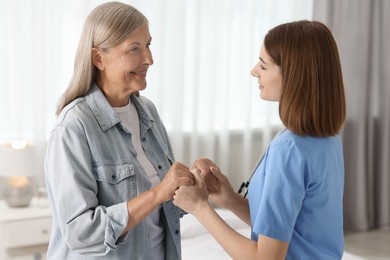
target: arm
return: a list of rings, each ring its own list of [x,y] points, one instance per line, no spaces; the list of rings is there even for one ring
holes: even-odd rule
[[[192,185],[194,181],[192,175],[187,167],[181,163],[175,162],[171,167],[169,171],[160,184],[154,188],[141,194],[135,198],[127,202],[127,207],[129,215],[128,223],[125,229],[122,234],[123,235],[145,218],[148,215],[159,205],[165,201],[170,200],[173,196],[175,191],[179,186],[184,185]]]
[[[197,174],[195,174],[195,185],[191,187],[181,187],[175,192],[174,199],[174,204],[194,215],[198,220],[210,233],[233,259],[285,259],[288,246],[288,243],[260,235],[257,242],[247,238],[238,233],[223,221],[207,201],[207,190],[202,178]]]
[[[121,241],[118,241],[120,234],[127,222],[127,215],[125,203],[114,205],[110,207],[106,207],[99,204],[97,196],[98,190],[98,184],[93,174],[92,163],[92,156],[86,138],[82,135],[81,131],[76,131],[64,126],[57,126],[55,130],[51,135],[47,148],[45,160],[45,175],[54,218],[53,222],[59,224],[55,228],[60,230],[62,236],[67,245],[71,250],[80,254],[105,255],[109,249],[107,245],[115,249]]]
[[[65,241],[71,250],[80,254],[103,255],[110,250],[115,249],[126,239],[121,237],[129,230],[141,221],[162,201],[169,200],[177,186],[193,182],[188,180],[188,175],[192,180],[192,176],[186,167],[178,163],[174,163],[161,183],[152,190],[142,194],[129,201],[117,199],[118,204],[104,203],[98,200],[99,189],[98,182],[92,168],[92,157],[87,140],[82,134],[60,125],[52,134],[47,150],[45,170],[47,182],[53,213],[57,220],[58,226]],[[121,185],[124,189],[131,184],[131,177],[124,177],[117,185]],[[107,169],[101,169],[103,181]],[[100,182],[107,187],[113,187],[110,183]]]

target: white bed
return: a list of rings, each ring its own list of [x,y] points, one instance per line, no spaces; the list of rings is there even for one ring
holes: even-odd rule
[[[194,216],[187,214],[181,220],[182,251],[182,256],[183,260],[223,260],[232,259],[229,256],[216,241],[195,218]],[[246,237],[250,237],[250,227],[247,225],[228,210],[221,209],[217,209],[218,214],[232,227],[237,231]],[[362,260],[363,258],[358,257],[345,252],[342,260]]]

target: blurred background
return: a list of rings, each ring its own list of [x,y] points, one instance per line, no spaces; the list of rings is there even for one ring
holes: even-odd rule
[[[130,0],[125,2],[133,5],[146,15],[150,23],[150,31],[153,39],[151,47],[155,63],[149,70],[147,78],[148,86],[142,93],[155,103],[170,136],[176,159],[190,166],[197,157],[209,157],[215,161],[236,187],[250,176],[252,168],[276,132],[282,128],[278,113],[278,104],[262,101],[259,97],[257,82],[249,73],[257,62],[263,38],[269,29],[281,23],[304,19],[320,20],[330,28],[337,41],[341,58],[347,99],[347,119],[342,132],[346,170],[345,177],[345,206],[344,213],[346,234],[356,232],[387,228],[390,224],[390,102],[390,28],[390,1],[381,0],[203,0]],[[2,61],[0,66],[0,142],[3,147],[14,141],[21,140],[34,147],[34,152],[30,155],[35,163],[28,176],[34,175],[36,191],[44,187],[43,165],[46,142],[55,120],[54,112],[58,99],[66,88],[72,73],[76,49],[85,18],[91,10],[99,4],[108,1],[86,0],[0,0],[0,21]],[[4,191],[5,181],[1,181],[0,188]],[[0,147],[0,156],[7,149]],[[9,174],[0,171],[0,176]]]

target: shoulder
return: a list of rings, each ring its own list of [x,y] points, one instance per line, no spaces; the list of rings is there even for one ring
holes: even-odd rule
[[[307,154],[305,155],[309,157],[314,153],[320,153],[328,150],[333,148],[332,147],[341,147],[341,139],[338,135],[331,137],[321,137],[301,136],[294,133],[288,130],[286,130],[273,141],[270,146],[274,148],[285,148],[289,147],[300,151]]]
[[[303,139],[303,138],[288,130],[286,130],[280,134],[276,137],[274,139],[270,144],[269,147],[269,152],[278,153],[291,153],[291,150],[296,150],[296,152],[301,152],[302,148],[303,149],[302,145],[307,142]]]
[[[63,108],[63,109],[57,118],[55,125],[54,130],[59,127],[64,127],[72,130],[79,133],[82,127],[84,128],[85,123],[89,121],[93,120],[94,116],[84,97],[81,97],[76,99]]]
[[[285,131],[274,139],[269,146],[267,152],[267,159],[268,163],[272,165],[272,167],[276,167],[292,169],[294,168],[299,169],[306,169],[310,168],[311,163],[312,159],[311,160],[312,153],[314,148],[313,141],[310,137],[300,136],[288,130]]]
[[[284,165],[289,167],[293,167],[312,173],[313,178],[314,177],[331,168],[336,164],[342,166],[342,158],[343,154],[341,140],[340,136],[337,135],[333,137],[320,137],[300,136],[288,131],[279,136],[270,144],[267,156],[268,156],[273,163],[273,165]]]

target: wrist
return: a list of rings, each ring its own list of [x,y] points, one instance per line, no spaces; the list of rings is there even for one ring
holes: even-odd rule
[[[192,213],[197,219],[201,218],[203,214],[207,213],[212,207],[208,201],[206,200],[207,201],[203,201],[197,205]]]
[[[237,205],[238,205],[243,202],[240,201],[243,199],[245,199],[239,194],[234,192],[230,194],[232,195],[228,197],[230,198],[224,202],[224,208],[231,210]]]
[[[153,196],[159,204],[160,204],[170,199],[167,199],[167,196],[164,195],[164,191],[161,189],[160,185],[158,185],[153,188],[149,190],[152,194],[153,192]]]

